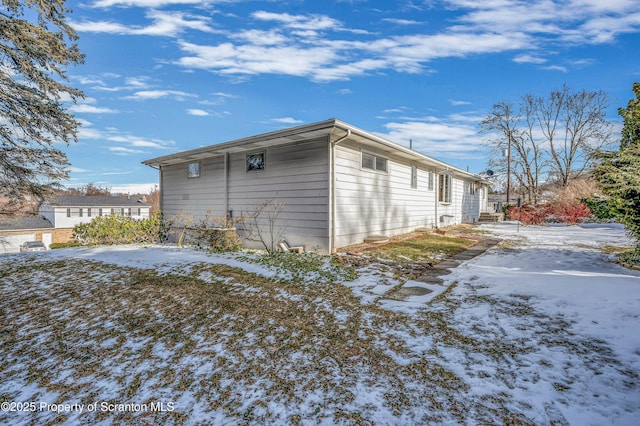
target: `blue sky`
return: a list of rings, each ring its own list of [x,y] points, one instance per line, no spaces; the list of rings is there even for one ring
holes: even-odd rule
[[[69,108],[82,123],[77,144],[70,145],[66,151],[72,164],[70,186],[79,186],[91,182],[118,191],[147,192],[158,182],[158,172],[139,163],[145,159],[334,117],[407,146],[411,138],[415,150],[476,173],[486,169],[486,154],[477,123],[501,100],[516,100],[524,94],[544,95],[567,84],[572,90],[604,90],[610,97],[609,119],[621,123],[616,111],[633,97],[632,83],[640,80],[640,3],[636,0],[456,0],[370,1],[120,0],[70,1],[69,19],[80,36],[79,45],[86,57],[85,64],[69,69],[70,84],[83,90],[87,98]]]

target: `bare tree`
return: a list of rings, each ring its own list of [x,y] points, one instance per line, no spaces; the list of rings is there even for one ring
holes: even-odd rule
[[[573,92],[566,85],[560,90],[552,91],[548,99],[537,98],[536,118],[548,144],[548,152],[553,173],[558,182],[565,188],[573,180],[582,177],[592,164],[599,149],[610,143],[611,129],[611,124],[606,121],[606,110],[609,99],[604,91],[591,92],[587,91]]]
[[[491,149],[489,165],[506,174],[508,183],[515,176],[520,190],[534,204],[538,202],[540,194],[540,186],[552,177],[562,187],[568,186],[572,180],[582,178],[593,163],[596,151],[609,143],[611,124],[606,121],[607,95],[603,92],[573,92],[565,85],[561,90],[553,91],[548,98],[528,94],[521,97],[517,109],[511,102],[503,101],[493,106],[493,110],[480,124],[483,132],[491,134],[492,138],[487,142]],[[505,162],[503,151],[508,151],[509,155]]]
[[[531,202],[536,202],[539,194],[539,184],[545,162],[542,157],[535,134],[532,130],[531,109],[531,99],[526,96],[521,99],[518,112],[512,103],[503,101],[493,106],[493,111],[480,124],[485,133],[491,133],[494,137],[488,142],[492,148],[490,162],[490,166],[507,175],[507,203],[513,189],[512,177],[516,178],[520,190],[526,194]],[[508,154],[503,158],[505,152]]]

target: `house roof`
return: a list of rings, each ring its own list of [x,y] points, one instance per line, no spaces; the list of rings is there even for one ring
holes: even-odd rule
[[[54,227],[50,221],[41,216],[31,215],[33,216],[0,216],[0,231],[30,230],[41,229],[53,229]]]
[[[56,207],[149,207],[151,206],[140,199],[136,197],[122,196],[57,196],[48,203]]]
[[[376,148],[389,155],[393,155],[433,167],[440,171],[448,171],[461,176],[488,183],[486,179],[420,153],[334,118],[328,120],[271,132],[199,148],[158,157],[141,162],[152,167],[157,167],[215,157],[229,153],[244,152],[316,138],[329,136],[334,143],[345,137],[364,145]]]

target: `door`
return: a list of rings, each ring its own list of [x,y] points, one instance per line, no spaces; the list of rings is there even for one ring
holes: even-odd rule
[[[48,250],[52,242],[52,233],[43,233],[42,236],[42,240],[45,246],[46,246]]]

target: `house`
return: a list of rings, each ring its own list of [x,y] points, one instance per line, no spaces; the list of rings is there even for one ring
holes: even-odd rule
[[[94,218],[100,216],[108,216],[113,214],[131,217],[135,219],[149,218],[150,205],[135,197],[123,196],[56,196],[52,199],[44,202],[39,209],[40,215],[49,221],[57,231],[53,242],[65,242],[71,240],[73,227],[79,224],[89,222]]]
[[[286,239],[292,245],[318,249],[324,252],[335,252],[338,248],[361,242],[370,235],[390,236],[410,232],[418,228],[434,228],[478,220],[480,213],[487,209],[488,180],[432,158],[336,119],[324,121],[231,141],[147,160],[142,163],[160,170],[160,208],[167,217],[184,213],[201,218],[208,216],[237,216],[253,210],[258,202],[272,199],[285,205],[280,218],[286,222]]]
[[[34,215],[26,216],[8,216],[0,215],[0,254],[9,253],[15,253],[20,251],[20,245],[28,241],[41,241],[48,247],[53,241],[54,228],[51,222],[41,216]]]

